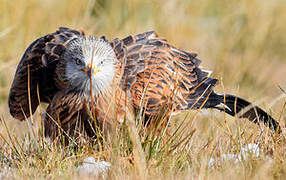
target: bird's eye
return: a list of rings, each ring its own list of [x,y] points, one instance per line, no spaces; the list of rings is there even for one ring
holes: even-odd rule
[[[101,61],[100,63],[102,66],[103,62],[103,61]]]
[[[80,59],[76,59],[75,61],[77,65],[81,65],[82,63],[82,61]]]

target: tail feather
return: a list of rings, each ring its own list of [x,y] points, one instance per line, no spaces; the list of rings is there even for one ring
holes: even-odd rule
[[[212,92],[207,101],[205,105],[205,108],[214,108],[223,111],[232,116],[237,116],[240,118],[246,118],[248,119],[252,122],[257,123],[262,122],[271,129],[280,133],[281,129],[278,122],[267,113],[265,111],[249,102],[239,97],[230,94],[222,95]],[[218,106],[222,104],[224,105],[224,107]]]

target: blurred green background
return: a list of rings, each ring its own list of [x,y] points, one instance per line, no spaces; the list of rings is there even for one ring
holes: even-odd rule
[[[278,87],[280,86],[285,89],[286,61],[285,62],[286,48],[286,5],[285,0],[240,0],[236,1],[222,0],[199,0],[182,1],[176,0],[147,0],[143,1],[125,0],[39,0],[0,0],[0,115],[7,119],[12,119],[8,113],[7,98],[16,67],[25,50],[34,39],[57,30],[61,26],[84,30],[87,34],[106,35],[109,40],[117,37],[122,38],[128,35],[150,30],[155,30],[159,35],[164,37],[173,45],[185,50],[199,52],[199,57],[203,60],[202,66],[207,69],[213,70],[213,76],[219,79],[221,83],[216,87],[216,91],[225,91],[239,95],[257,103],[266,109],[271,108],[275,118],[280,114],[282,102],[279,97],[282,93]]]

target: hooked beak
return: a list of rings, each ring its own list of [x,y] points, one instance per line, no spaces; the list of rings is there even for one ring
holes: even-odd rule
[[[88,69],[84,69],[80,70],[83,71],[87,76],[91,77],[92,73],[94,74],[92,75],[95,75],[102,70],[96,69],[95,68],[92,64],[89,64],[87,68]]]

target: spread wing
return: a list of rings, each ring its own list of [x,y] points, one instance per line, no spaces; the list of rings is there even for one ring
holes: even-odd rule
[[[217,80],[208,77],[209,73],[198,68],[201,61],[197,58],[197,53],[190,53],[176,48],[170,45],[163,39],[158,37],[154,30],[133,36],[129,36],[121,40],[117,39],[112,41],[112,45],[119,61],[119,63],[124,64],[124,73],[121,82],[121,86],[123,90],[131,92],[133,103],[138,107],[143,105],[149,114],[156,113],[166,101],[170,100],[171,104],[175,104],[176,110],[183,110],[200,107],[211,91]],[[142,105],[142,99],[146,102]]]
[[[59,90],[55,83],[55,69],[61,55],[65,49],[65,45],[71,40],[75,38],[83,35],[83,32],[78,31],[65,28],[59,28],[59,30],[55,32],[42,37],[36,40],[28,47],[21,60],[16,70],[13,82],[11,87],[8,101],[11,115],[19,120],[23,120],[33,114],[38,106],[39,102],[50,102],[57,91]],[[41,96],[39,101],[38,94]],[[29,108],[31,105],[31,109]]]

